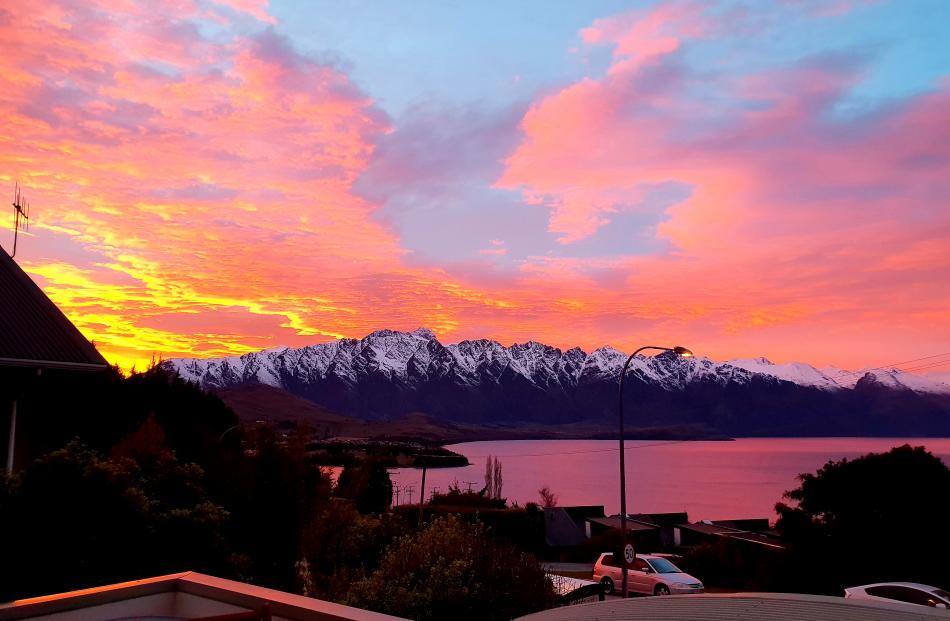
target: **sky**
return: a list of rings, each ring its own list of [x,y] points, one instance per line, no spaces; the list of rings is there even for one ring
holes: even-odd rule
[[[142,368],[154,357],[210,357],[363,336],[374,330],[430,328],[445,344],[472,337],[586,348],[681,344],[715,360],[758,356],[851,368],[889,364],[950,352],[950,36],[950,4],[944,0],[818,0],[429,2],[296,0],[54,0],[32,3],[0,1],[0,188],[20,183],[32,207],[31,230],[20,241],[16,259],[112,363]],[[9,251],[13,232],[4,228],[0,242]]]

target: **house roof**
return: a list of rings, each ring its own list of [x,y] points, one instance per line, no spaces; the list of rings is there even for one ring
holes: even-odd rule
[[[621,525],[619,517],[613,516],[612,517],[598,518],[587,518],[587,522],[594,523],[611,528],[620,529]],[[650,531],[657,530],[658,526],[649,525],[641,523],[628,519],[627,522],[626,527],[628,531]]]
[[[724,619],[739,621],[798,621],[805,619],[812,621],[921,621],[933,619],[947,619],[946,611],[894,602],[882,602],[813,595],[766,593],[741,593],[724,595],[691,595],[621,599],[556,608],[522,617],[518,621],[720,621]]]
[[[785,547],[781,542],[780,538],[764,533],[742,530],[717,523],[698,522],[691,524],[680,524],[676,527],[684,530],[688,530],[711,536],[722,536],[781,549]]]
[[[578,521],[582,524],[584,519],[591,517],[605,517],[604,505],[578,505],[576,506],[564,506],[559,508],[563,508],[573,520]]]
[[[141,580],[21,600],[0,604],[0,621],[19,621],[54,618],[60,621],[106,621],[119,618],[132,619],[198,619],[257,611],[267,606],[275,619],[290,621],[406,621],[401,618],[194,572],[185,572]]]
[[[715,520],[710,521],[714,524],[740,530],[759,532],[767,532],[770,528],[769,518],[754,518],[752,519]]]
[[[586,534],[583,528],[574,521],[564,508],[556,507],[544,508],[545,526],[545,537],[547,545],[557,547],[578,545],[586,539]]]
[[[743,533],[744,531],[726,526],[716,524],[700,522],[689,524],[678,524],[677,527],[684,530],[689,530],[709,535],[727,535]]]
[[[94,370],[107,368],[108,363],[95,348],[8,254],[0,248],[0,364],[36,368],[57,368]]]
[[[685,512],[676,512],[674,513],[654,513],[648,514],[644,513],[630,514],[628,518],[641,523],[659,526],[673,526],[682,523],[688,522],[688,514]]]

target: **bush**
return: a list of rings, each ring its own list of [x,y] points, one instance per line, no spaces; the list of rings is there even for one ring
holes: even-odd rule
[[[0,566],[0,601],[191,569],[213,573],[228,573],[229,557],[219,533],[228,513],[207,499],[201,487],[202,471],[197,465],[180,463],[167,451],[145,467],[128,458],[107,459],[75,442],[38,460],[15,477],[4,477],[0,505],[0,529],[9,535],[4,545],[4,561]]]
[[[950,522],[950,469],[937,457],[920,447],[905,445],[881,454],[871,454],[852,460],[830,461],[814,474],[801,474],[799,487],[784,494],[798,506],[780,503],[775,507],[780,516],[777,526],[790,547],[789,563],[783,567],[785,588],[840,595],[843,588],[868,582],[902,580],[922,582],[939,586],[950,584],[950,572],[946,560],[950,552],[950,535],[945,528]],[[814,570],[819,559],[821,571]]]
[[[420,621],[450,619],[455,621],[480,620],[507,620],[550,607],[554,604],[554,590],[537,560],[509,545],[498,544],[489,537],[483,525],[466,523],[454,515],[438,519],[420,532],[400,538],[388,548],[378,569],[368,577],[353,584],[343,603]]]

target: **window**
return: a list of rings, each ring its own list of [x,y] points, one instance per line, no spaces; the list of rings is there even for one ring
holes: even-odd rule
[[[892,585],[872,587],[866,589],[868,594],[875,596],[904,602],[933,607],[940,602],[938,598],[931,594],[920,590],[908,587]]]
[[[650,563],[657,572],[662,574],[679,573],[682,571],[668,560],[664,558],[650,559]]]
[[[630,569],[643,572],[647,571],[651,569],[645,560],[638,558],[636,558],[634,562],[630,567]]]
[[[615,560],[613,554],[607,554],[603,556],[601,561],[602,565],[610,567],[618,567],[619,565]]]

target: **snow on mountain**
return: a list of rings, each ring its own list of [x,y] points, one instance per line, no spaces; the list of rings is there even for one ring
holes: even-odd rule
[[[222,388],[248,383],[259,383],[281,388],[326,384],[355,387],[368,380],[383,381],[409,387],[445,383],[457,386],[479,387],[517,380],[534,389],[566,391],[598,382],[616,382],[627,355],[609,346],[587,353],[577,347],[565,351],[536,342],[504,346],[494,340],[478,339],[443,346],[429,329],[420,328],[412,332],[378,330],[359,340],[345,339],[298,348],[280,347],[233,357],[206,359],[169,359],[161,364],[186,379],[207,388]],[[751,383],[755,377],[765,381],[779,381],[830,391],[853,389],[861,379],[895,389],[950,395],[950,384],[944,378],[915,375],[893,369],[852,372],[832,367],[821,369],[799,362],[775,364],[764,358],[739,359],[720,363],[701,357],[683,359],[669,352],[653,356],[638,356],[630,365],[629,376],[667,391],[681,390],[691,383],[706,381],[721,385]]]
[[[924,377],[939,384],[943,384],[948,386],[948,390],[950,390],[950,371],[938,371],[924,374]]]
[[[775,364],[763,357],[747,359],[740,359],[729,361],[729,365],[747,370],[752,373],[766,375],[804,386],[812,386],[824,389],[839,389],[845,387],[835,379],[841,375],[840,370],[834,370],[830,372],[824,372],[805,363],[795,362],[780,364]]]
[[[861,377],[860,381],[881,385],[894,390],[908,390],[921,393],[950,394],[950,385],[934,378],[912,374],[896,369],[873,369],[868,371]]]

